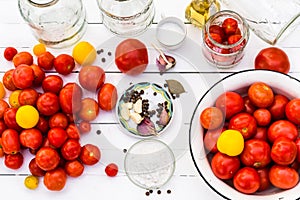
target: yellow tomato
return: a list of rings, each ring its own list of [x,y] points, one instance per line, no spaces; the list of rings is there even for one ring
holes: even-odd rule
[[[74,46],[72,53],[72,55],[75,61],[79,64],[84,66],[86,65],[90,65],[95,61],[96,57],[96,50],[94,46],[88,42],[84,41],[82,41],[78,43]]]
[[[217,149],[222,153],[226,154],[230,156],[236,156],[243,152],[244,146],[244,139],[242,134],[238,131],[229,129],[222,132],[217,141]]]
[[[38,56],[45,52],[46,52],[46,46],[44,44],[40,43],[38,44],[37,44],[33,47],[33,51],[34,55]]]
[[[37,188],[39,183],[39,181],[38,177],[31,175],[30,175],[26,177],[24,181],[24,185],[29,189],[33,189],[32,190]]]
[[[5,97],[6,91],[2,82],[0,80],[0,99],[3,99]]]
[[[19,126],[25,129],[31,128],[35,126],[38,123],[39,119],[39,114],[37,110],[34,106],[29,105],[26,105],[19,107],[16,113],[16,121]]]
[[[19,94],[23,91],[21,90],[16,90],[12,92],[9,97],[9,103],[12,108],[16,108],[20,107],[19,98],[18,100],[19,96]]]

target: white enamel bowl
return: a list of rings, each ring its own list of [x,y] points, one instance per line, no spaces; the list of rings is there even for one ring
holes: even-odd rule
[[[206,108],[212,105],[220,94],[226,91],[239,91],[245,94],[248,86],[255,82],[261,81],[270,85],[275,93],[280,93],[285,95],[289,98],[300,97],[300,81],[293,77],[288,75],[273,71],[263,70],[246,70],[229,75],[216,83],[205,93],[199,101],[194,111],[190,126],[189,134],[190,152],[195,165],[200,175],[208,186],[222,198],[236,200],[254,200],[252,199],[259,200],[297,199],[300,197],[300,183],[293,188],[288,190],[281,190],[273,187],[265,191],[249,195],[239,192],[238,191],[215,176],[212,171],[208,160],[206,154],[203,143],[203,129],[200,125],[199,120],[200,113]]]

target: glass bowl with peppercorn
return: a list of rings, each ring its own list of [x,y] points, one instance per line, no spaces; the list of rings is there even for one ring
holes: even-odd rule
[[[219,68],[230,68],[236,65],[240,62],[244,55],[244,50],[247,44],[249,37],[249,29],[247,24],[243,17],[242,17],[237,13],[233,11],[227,10],[223,10],[216,13],[209,18],[207,22],[203,28],[202,37],[203,35],[203,42],[202,51],[204,56],[209,63]]]
[[[131,135],[143,138],[148,137],[157,136],[161,134],[167,127],[169,125],[173,115],[174,110],[171,96],[169,94],[164,88],[159,85],[155,83],[145,82],[141,82],[132,85],[122,94],[118,102],[116,112],[117,110],[117,116],[122,129],[127,133]]]

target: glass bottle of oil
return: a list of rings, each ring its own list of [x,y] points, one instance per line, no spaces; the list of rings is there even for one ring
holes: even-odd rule
[[[202,28],[210,16],[219,11],[220,9],[220,3],[216,0],[192,0],[192,1],[187,7],[185,11],[185,15],[186,19],[196,26],[200,28]]]

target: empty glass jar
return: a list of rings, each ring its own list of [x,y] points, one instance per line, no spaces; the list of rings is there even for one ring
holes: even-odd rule
[[[85,31],[86,25],[86,13],[81,0],[18,0],[19,10],[23,18],[29,25],[32,29],[34,36],[37,38],[39,42],[43,43],[50,47],[57,48],[61,48],[72,45],[81,38]]]
[[[118,35],[123,36],[131,36],[136,35],[143,32],[148,27],[149,27],[153,20],[155,11],[154,6],[153,0],[97,0],[102,15],[103,23],[110,31]]]

